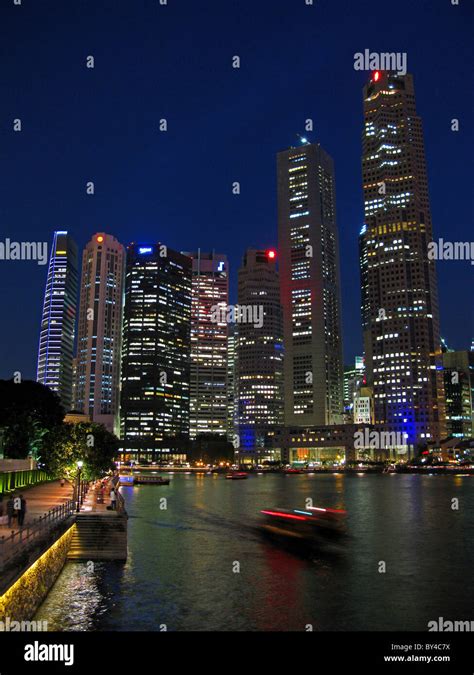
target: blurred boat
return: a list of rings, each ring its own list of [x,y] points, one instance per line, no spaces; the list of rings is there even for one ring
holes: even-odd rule
[[[346,533],[346,510],[316,507],[311,507],[303,510],[280,509],[280,508],[262,510],[263,520],[262,529],[273,535],[310,542],[322,537],[337,537]]]

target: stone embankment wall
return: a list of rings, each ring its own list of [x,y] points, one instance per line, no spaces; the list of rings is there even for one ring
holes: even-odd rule
[[[75,524],[73,524],[44,552],[26,569],[21,574],[0,597],[0,622],[15,621],[31,620],[37,610],[47,595],[60,573],[66,561],[74,532]]]

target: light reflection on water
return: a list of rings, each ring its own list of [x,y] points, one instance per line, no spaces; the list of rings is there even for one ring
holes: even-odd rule
[[[92,573],[85,563],[68,563],[34,619],[48,621],[50,630],[159,630],[165,624],[168,630],[304,630],[308,623],[316,630],[427,630],[427,622],[440,616],[458,619],[472,619],[473,593],[469,580],[474,561],[473,478],[402,475],[345,476],[341,474],[320,476],[253,475],[246,481],[230,481],[214,476],[173,475],[170,486],[144,486],[122,489],[129,514],[129,557],[126,564],[95,563]],[[257,528],[259,509],[269,507],[304,508],[306,498],[313,498],[313,504],[347,509],[350,535],[341,548],[327,548],[307,556],[279,547],[263,538]],[[460,498],[460,511],[450,509],[453,496]],[[388,572],[380,575],[377,564],[385,560]],[[167,510],[160,509],[160,498],[167,497]],[[238,561],[240,573],[232,571]]]
[[[87,631],[98,630],[114,602],[113,591],[113,584],[118,587],[119,581],[123,573],[121,566],[111,563],[97,562],[93,564],[84,562],[67,563],[52,591],[36,614],[36,620],[48,621],[48,630]],[[102,583],[107,578],[107,584]]]

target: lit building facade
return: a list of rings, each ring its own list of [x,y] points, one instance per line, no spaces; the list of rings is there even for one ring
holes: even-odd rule
[[[444,397],[439,328],[437,288],[434,262],[428,259],[428,244],[432,238],[432,231],[421,118],[417,115],[412,75],[400,76],[376,72],[364,89],[364,111],[365,123],[362,164],[365,223],[360,234],[360,260],[362,299],[362,320],[368,385],[374,389],[375,423],[405,436],[409,446],[442,438],[445,433]]]
[[[149,459],[185,458],[185,447],[181,443],[189,439],[191,328],[191,303],[192,259],[159,243],[143,245],[132,244],[127,247],[122,357],[121,426],[122,450],[125,456]]]
[[[238,431],[237,426],[238,408],[237,373],[236,375],[237,362],[236,358],[238,339],[237,325],[231,322],[228,326],[228,342],[227,365],[227,398],[228,402],[227,411],[227,439],[234,444]]]
[[[364,383],[365,374],[364,373],[364,357],[356,356],[354,366],[344,368],[343,381],[344,403],[345,421],[349,423],[353,422],[353,416],[354,398],[360,388]]]
[[[58,394],[66,412],[72,408],[73,370],[73,357],[78,284],[78,272],[77,245],[66,231],[58,231],[54,234],[48,270],[42,314],[37,366],[37,381],[47,386]]]
[[[353,423],[366,425],[370,424],[374,424],[375,420],[374,411],[374,402],[373,391],[371,387],[361,386],[360,385],[354,395],[353,402],[352,419]]]
[[[317,467],[328,466],[342,466],[346,463],[358,459],[360,454],[356,446],[357,433],[361,430],[357,425],[344,423],[340,425],[301,427],[280,427],[276,432],[272,440],[272,444],[284,463],[290,464],[296,467],[301,466]]]
[[[216,305],[228,305],[228,284],[229,274],[227,257],[222,254],[198,252],[184,254],[192,258],[191,354],[190,381],[190,437],[195,438],[201,434],[216,434],[225,436],[227,432],[228,398],[227,390],[228,368],[227,358],[228,346],[228,323],[213,311]]]
[[[238,307],[246,309],[247,317],[242,310],[241,319],[236,325],[237,337],[235,353],[236,363],[237,416],[239,453],[256,459],[264,456],[263,449],[269,447],[269,440],[276,428],[283,423],[283,347],[282,318],[279,294],[279,278],[276,266],[276,251],[248,249],[243,259],[243,263],[238,273]]]
[[[103,424],[113,433],[119,433],[118,417],[119,409],[122,317],[125,264],[125,249],[114,237],[105,233],[96,233],[83,250],[79,311],[75,385],[75,410],[89,416],[93,422]]]
[[[446,403],[446,430],[447,436],[464,439],[474,438],[474,351],[462,350],[464,351],[448,351],[443,354],[443,366]]]
[[[278,154],[277,164],[278,182],[278,207],[281,302],[283,310],[285,356],[285,424],[293,426],[329,425],[342,423],[343,419],[343,374],[338,231],[336,217],[334,166],[331,158],[318,144],[305,142],[298,148],[293,147]]]

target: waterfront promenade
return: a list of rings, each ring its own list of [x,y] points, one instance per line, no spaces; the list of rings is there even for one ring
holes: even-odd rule
[[[81,507],[81,512],[88,513],[94,513],[94,515],[117,515],[118,511],[111,511],[106,507],[110,506],[110,494],[111,484],[109,480],[106,485],[102,487],[98,482],[92,486],[85,496],[84,500]],[[102,493],[102,502],[99,498],[100,493]]]
[[[74,498],[74,486],[66,481],[62,487],[61,482],[57,480],[21,490],[17,490],[13,496],[18,497],[22,494],[28,503],[23,528],[30,526],[38,519],[56,507],[63,505]],[[98,514],[111,515],[115,513],[106,508],[110,503],[110,484],[105,488],[103,503],[97,502],[97,495],[95,485],[88,491],[81,506],[81,512],[91,512]],[[18,520],[14,517],[10,528],[6,525],[0,525],[0,536],[8,536],[13,532],[19,532]],[[10,494],[4,494],[2,504],[3,515],[6,515],[6,507]],[[118,505],[122,504],[120,499]]]
[[[18,497],[22,494],[26,500],[26,511],[24,527],[32,524],[34,520],[42,516],[50,510],[67,502],[72,499],[74,490],[73,485],[67,482],[62,487],[59,480],[38,485],[30,488],[20,489],[14,493],[14,497]],[[8,536],[12,531],[16,532],[19,530],[18,521],[15,517],[10,528],[6,525],[0,527],[0,536]],[[6,515],[7,502],[10,496],[9,494],[4,494],[2,504],[3,515]]]
[[[110,495],[111,481],[98,482],[93,485],[84,484],[83,499],[80,510],[76,510],[77,504],[74,500],[74,486],[66,481],[63,486],[59,480],[15,492],[14,497],[23,496],[27,502],[26,516],[21,529],[16,519],[12,520],[11,528],[7,525],[0,528],[0,614],[10,611],[13,615],[27,617],[33,613],[60,572],[67,558],[78,560],[127,560],[127,516],[123,506],[123,498],[119,494],[115,510],[110,510]],[[35,590],[31,602],[24,602],[24,592],[31,582],[34,578]],[[2,512],[6,513],[6,503],[9,497],[4,495]],[[40,560],[39,566],[33,564]],[[6,592],[13,588],[12,594]]]

